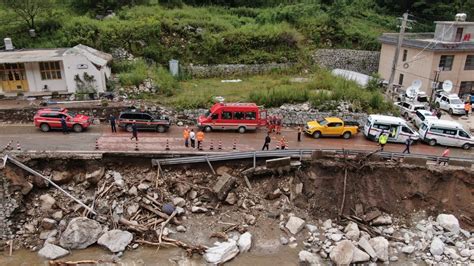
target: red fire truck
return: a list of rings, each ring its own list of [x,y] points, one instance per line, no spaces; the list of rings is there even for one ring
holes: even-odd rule
[[[266,126],[267,120],[267,113],[254,103],[215,103],[206,114],[200,116],[197,121],[198,127],[207,132],[214,130],[236,130],[240,133],[243,133],[248,130],[255,130],[259,127]]]

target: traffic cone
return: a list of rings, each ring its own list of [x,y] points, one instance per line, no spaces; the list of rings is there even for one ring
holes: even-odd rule
[[[218,146],[218,150],[222,150],[222,142],[219,138]]]
[[[10,142],[6,145],[4,149],[6,150],[10,150],[11,148],[12,142],[14,141],[10,140]]]
[[[280,149],[280,145],[278,141],[274,142],[276,143],[275,150],[279,150]]]
[[[21,147],[19,141],[17,141],[17,150],[20,151],[21,151]]]
[[[235,150],[236,150],[236,140],[235,137],[233,141],[233,145],[232,149]]]
[[[99,146],[98,139],[96,139],[95,144],[95,150],[99,150]]]
[[[136,140],[135,151],[139,151],[138,142],[138,140]]]
[[[213,143],[213,139],[211,139],[210,144],[209,150],[210,148],[210,150],[214,150]]]
[[[166,139],[166,143],[165,150],[169,151],[170,149],[169,145],[169,141],[170,140]]]

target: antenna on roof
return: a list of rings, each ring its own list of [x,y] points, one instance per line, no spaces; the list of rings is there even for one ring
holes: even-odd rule
[[[442,87],[444,92],[448,93],[451,92],[452,88],[453,90],[453,85],[452,81],[449,80],[445,80],[443,83]]]

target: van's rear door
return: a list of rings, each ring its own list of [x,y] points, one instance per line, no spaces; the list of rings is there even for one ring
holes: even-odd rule
[[[259,120],[258,125],[261,126],[265,126],[267,123],[267,111],[265,110],[260,110],[259,113]]]

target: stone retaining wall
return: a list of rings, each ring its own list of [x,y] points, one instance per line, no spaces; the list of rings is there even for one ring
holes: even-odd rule
[[[378,72],[378,68],[380,55],[380,52],[376,51],[355,50],[345,49],[319,49],[314,52],[313,57],[314,62],[319,65],[326,68],[331,69],[339,68],[358,72],[370,75]]]
[[[268,73],[276,70],[280,70],[287,69],[294,65],[293,63],[273,63],[269,64],[228,64],[206,65],[191,65],[182,67],[184,71],[194,78],[205,78],[216,77],[229,78],[248,75],[252,75]]]
[[[352,113],[343,111],[327,112],[321,112],[311,108],[305,104],[300,105],[286,105],[279,108],[273,108],[267,109],[268,115],[274,116],[275,115],[283,117],[283,124],[289,126],[304,125],[307,121],[319,119],[330,116],[336,116],[348,121],[357,121],[362,125],[366,122],[367,114],[363,113]],[[203,114],[208,110],[204,109],[198,109],[179,111],[155,107],[151,107],[150,110],[159,112],[170,117],[173,124],[182,123],[192,125],[194,124],[199,115]],[[25,108],[23,109],[10,109],[0,110],[0,122],[7,123],[32,123],[34,114],[36,113],[37,108]],[[72,107],[67,110],[100,119],[101,121],[105,121],[111,113],[117,116],[124,107],[102,107],[74,108]]]

